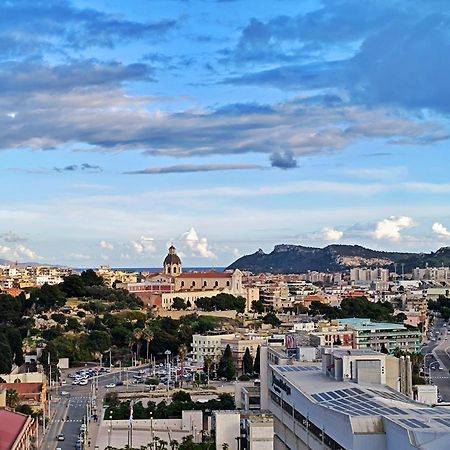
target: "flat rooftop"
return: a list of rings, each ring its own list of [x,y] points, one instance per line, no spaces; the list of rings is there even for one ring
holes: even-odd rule
[[[432,407],[415,401],[393,389],[385,385],[365,384],[359,384],[348,381],[337,381],[323,374],[320,366],[316,364],[301,365],[271,366],[273,370],[292,384],[295,388],[306,396],[312,402],[340,413],[352,417],[370,418],[376,416],[386,418],[406,428],[424,431],[434,431],[440,434],[444,432],[450,437],[450,408],[440,406]]]

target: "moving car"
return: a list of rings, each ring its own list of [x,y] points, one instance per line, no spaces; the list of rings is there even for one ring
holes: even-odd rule
[[[65,439],[64,433],[63,435],[62,433],[57,435],[57,440],[60,441],[64,441]]]
[[[110,383],[105,386],[107,388],[113,388],[117,385],[114,383]]]

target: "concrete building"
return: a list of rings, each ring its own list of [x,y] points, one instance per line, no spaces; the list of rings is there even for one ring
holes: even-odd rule
[[[345,322],[353,331],[353,347],[359,349],[370,348],[376,351],[381,351],[383,346],[391,353],[397,348],[403,351],[417,353],[421,350],[422,335],[420,331],[416,330],[408,330],[403,324],[385,323],[373,323],[369,321],[358,324],[351,324],[351,322]],[[347,319],[343,319],[339,322],[345,321]]]
[[[223,349],[222,342],[225,339],[235,339],[236,334],[226,333],[228,334],[209,334],[205,335],[195,334],[192,338],[192,353],[193,363],[199,366],[203,366],[205,356],[209,356],[213,358],[214,363],[218,363],[221,357]]]
[[[211,428],[215,431],[215,438],[216,450],[223,450],[225,445],[230,450],[240,450],[240,439],[241,435],[240,420],[240,413],[237,411],[213,411],[212,424]]]
[[[341,352],[330,356],[331,360],[324,362],[322,366],[310,364],[270,366],[268,374],[269,408],[274,417],[274,450],[296,449],[371,450],[447,450],[450,446],[450,411],[444,407],[431,407],[415,401],[385,384],[389,375],[389,368],[382,356],[377,356],[372,352],[351,351],[345,362],[346,354]]]
[[[274,431],[273,422],[273,418],[271,415],[263,414],[261,415],[251,415],[243,421],[244,437],[241,448],[248,450],[273,450]]]
[[[243,359],[246,349],[248,348],[252,358],[255,358],[257,351],[258,347],[264,345],[268,340],[258,335],[247,334],[243,336],[235,336],[231,338],[226,338],[222,339],[221,343],[223,352],[228,344],[229,345],[235,362],[236,368],[241,373],[243,366]]]
[[[148,420],[138,419],[133,419],[132,435],[130,435],[130,420],[112,420],[102,419],[100,423],[95,444],[95,449],[100,450],[104,450],[109,447],[121,449],[132,443],[132,448],[146,448],[153,443],[152,448],[156,448],[157,439],[169,442],[175,440],[181,443],[184,437],[192,436],[195,443],[201,442],[201,437],[204,430],[203,423],[203,415],[202,411],[182,411],[182,419],[152,419]]]

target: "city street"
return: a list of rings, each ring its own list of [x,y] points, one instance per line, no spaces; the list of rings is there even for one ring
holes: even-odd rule
[[[425,357],[425,365],[429,373],[429,378],[438,388],[443,401],[446,402],[450,402],[450,341],[447,328],[443,326],[444,322],[443,318],[436,318],[433,325],[430,329],[436,340],[430,340],[427,345],[422,348],[422,353]],[[430,363],[432,367],[437,367],[433,362],[439,362],[439,368],[434,369],[430,368]]]

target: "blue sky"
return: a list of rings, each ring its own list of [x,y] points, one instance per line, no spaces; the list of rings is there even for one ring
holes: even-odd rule
[[[188,0],[72,1],[0,0],[0,176],[3,194],[0,206],[0,259],[49,262],[81,266],[159,266],[169,243],[174,242],[188,266],[224,266],[238,256],[281,243],[322,246],[334,243],[359,244],[385,250],[430,251],[450,243],[449,123],[450,101],[450,5],[447,1],[347,0],[308,1],[286,0]]]

